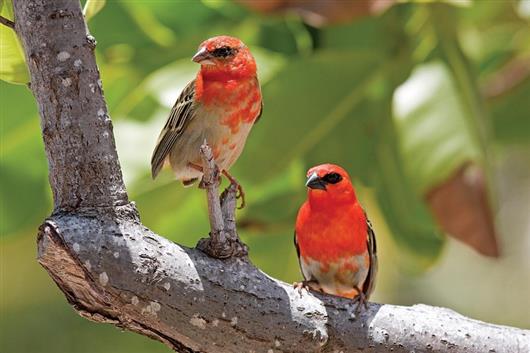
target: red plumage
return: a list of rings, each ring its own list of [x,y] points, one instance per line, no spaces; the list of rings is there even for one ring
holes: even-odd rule
[[[212,149],[216,163],[220,170],[232,180],[227,172],[239,157],[243,149],[248,135],[255,122],[261,115],[262,106],[260,86],[257,77],[256,63],[247,46],[237,38],[226,36],[219,36],[208,39],[201,44],[192,60],[202,65],[195,79],[186,86],[178,98],[160,135],[151,160],[153,178],[155,178],[165,163],[169,162],[177,179],[188,185],[202,177],[201,160],[199,151],[201,145],[206,140]]]
[[[337,165],[329,164],[323,164],[310,169],[307,174],[308,197],[300,209],[296,221],[295,238],[300,264],[305,281],[308,286],[330,294],[353,298],[360,294],[366,300],[373,290],[377,263],[374,233],[363,209],[357,199],[354,188],[346,171]]]

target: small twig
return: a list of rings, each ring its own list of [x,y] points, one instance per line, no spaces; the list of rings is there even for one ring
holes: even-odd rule
[[[237,204],[237,184],[231,183],[222,193],[220,197],[221,208],[222,216],[224,221],[225,229],[228,233],[232,239],[237,238],[236,222],[235,215],[235,211]]]
[[[209,220],[211,230],[209,239],[202,239],[197,246],[203,251],[214,257],[221,258],[226,258],[232,256],[232,250],[230,244],[227,240],[224,221],[219,196],[219,170],[215,162],[211,149],[205,141],[200,149],[200,153],[202,161],[203,175],[200,186],[206,190],[207,196]]]
[[[203,177],[199,187],[206,189],[208,205],[209,220],[211,229],[209,238],[201,239],[198,244],[197,247],[211,256],[218,258],[227,258],[233,256],[245,257],[248,253],[246,245],[241,242],[237,233],[235,215],[236,204],[237,184],[231,183],[223,192],[219,198],[220,172],[215,162],[211,149],[205,141],[200,150],[203,172]]]
[[[12,21],[2,16],[0,16],[0,23],[12,29],[15,29],[15,23]]]
[[[220,204],[218,188],[219,180],[219,171],[214,159],[211,148],[205,143],[200,148],[203,167],[203,177],[201,183],[201,187],[205,188],[207,193],[208,207],[209,218],[211,229],[211,238],[214,243],[222,243],[226,242],[224,231],[224,222]]]

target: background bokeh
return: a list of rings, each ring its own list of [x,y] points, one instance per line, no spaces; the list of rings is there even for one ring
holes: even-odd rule
[[[352,8],[351,13],[329,14],[324,19],[294,6],[289,10],[267,11],[243,1],[109,1],[88,23],[98,42],[96,53],[129,196],[137,203],[143,223],[159,234],[189,247],[208,232],[205,195],[195,188],[183,189],[166,170],[154,183],[149,174],[150,155],[159,132],[178,93],[199,69],[190,59],[201,41],[216,34],[236,35],[249,45],[258,62],[265,104],[263,117],[253,130],[244,153],[232,171],[246,187],[248,207],[238,213],[240,234],[250,247],[251,258],[264,272],[290,283],[300,277],[291,235],[296,211],[305,196],[304,184],[305,169],[319,162],[341,163],[350,173],[377,233],[380,272],[373,301],[408,305],[416,303],[445,306],[471,317],[491,322],[530,328],[530,7],[530,1],[402,1],[386,9]],[[52,207],[37,107],[28,87],[0,81],[1,114],[0,189],[0,351],[5,352],[128,352],[169,352],[166,347],[149,339],[105,325],[92,323],[77,316],[36,260],[35,231]],[[470,164],[484,174],[501,252],[500,258],[483,257],[472,248],[444,234],[443,225],[431,212],[428,196]],[[15,82],[17,77],[7,75],[0,64],[1,79]],[[4,27],[0,37],[6,44]],[[463,197],[447,192],[448,197]]]

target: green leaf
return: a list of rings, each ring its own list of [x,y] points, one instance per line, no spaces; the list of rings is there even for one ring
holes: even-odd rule
[[[495,137],[499,142],[507,144],[523,144],[530,145],[530,121],[527,107],[530,94],[530,79],[527,78],[524,82],[510,91],[509,94],[505,94],[490,102],[492,120],[494,128]]]
[[[467,125],[466,111],[463,106],[451,73],[444,63],[438,61],[418,66],[407,81],[396,90],[393,101],[393,113],[400,141],[400,146],[408,176],[418,192],[423,194],[449,177],[461,166],[466,162],[476,160],[480,154],[480,148],[476,144]]]
[[[28,70],[25,61],[24,54],[22,47],[14,30],[4,25],[0,25],[0,79],[15,84],[26,84],[30,80]],[[2,5],[0,12],[0,15],[8,19],[13,20],[13,15],[12,0],[6,0]]]
[[[10,85],[4,82],[0,82],[0,90],[3,101],[10,102],[17,102],[17,104],[3,104],[1,112],[2,126],[0,133],[1,148],[0,153],[0,212],[0,235],[5,236],[15,235],[21,231],[35,226],[45,217],[51,206],[47,176],[47,167],[35,101],[29,90],[25,87]]]
[[[396,139],[396,132],[391,124],[387,124],[381,127],[382,131],[381,138],[382,142],[378,144],[377,155],[374,166],[377,170],[374,187],[376,191],[376,196],[386,221],[394,239],[407,256],[403,256],[404,263],[409,270],[420,272],[433,264],[441,252],[444,240],[425,204],[423,198],[419,195],[405,170]]]
[[[139,29],[154,42],[163,47],[170,47],[176,45],[176,37],[174,32],[159,21],[153,12],[151,7],[145,7],[145,5],[141,3],[131,2],[127,2],[123,4],[131,17],[135,20]]]
[[[245,175],[255,181],[269,179],[288,166],[295,160],[309,153],[326,137],[331,136],[335,128],[342,122],[352,117],[352,111],[366,95],[366,90],[381,62],[376,55],[366,52],[342,51],[340,52],[324,52],[305,59],[294,60],[288,64],[263,88],[264,98],[264,110],[262,118],[256,125],[251,134],[250,141],[240,159],[235,166],[236,170],[244,170]],[[348,66],[347,63],[356,63]]]
[[[106,0],[87,0],[83,9],[83,13],[87,22],[92,18],[99,12],[102,10],[106,3]]]

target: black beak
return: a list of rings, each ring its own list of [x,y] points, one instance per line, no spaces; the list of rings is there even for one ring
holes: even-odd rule
[[[326,182],[324,181],[314,172],[308,178],[305,185],[311,189],[315,189],[326,190]]]
[[[209,58],[210,56],[210,55],[206,48],[202,47],[204,48],[199,49],[196,54],[192,57],[192,61],[199,63],[204,60]]]

